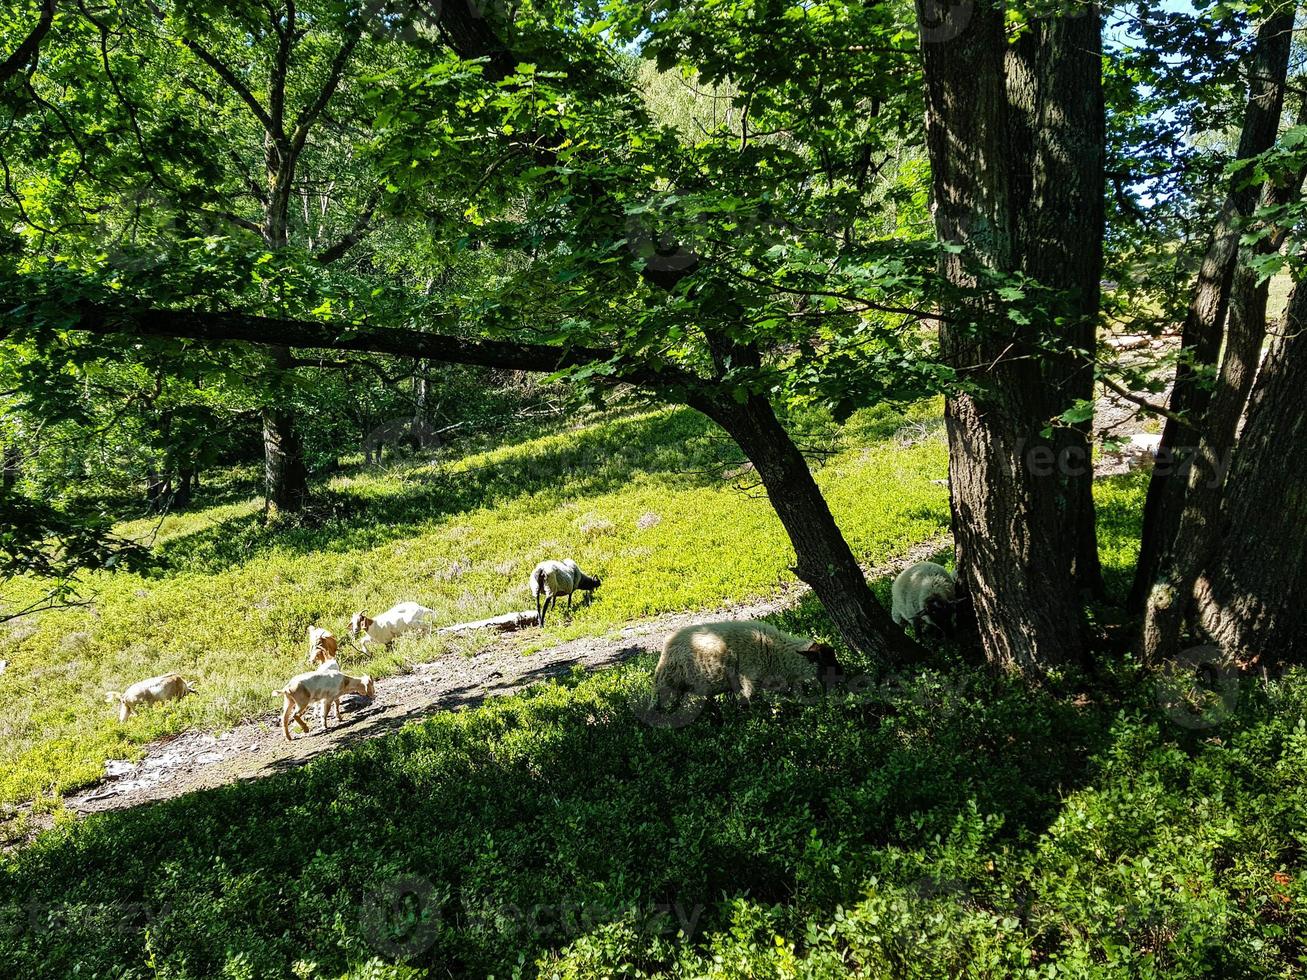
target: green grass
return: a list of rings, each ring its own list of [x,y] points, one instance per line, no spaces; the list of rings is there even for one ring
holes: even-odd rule
[[[832,977],[1297,977],[1307,968],[1307,678],[1301,672],[1231,687],[1232,711],[1213,720],[1176,712],[1131,668],[1107,662],[1092,693],[1037,690],[965,665],[945,651],[934,670],[885,679],[855,695],[762,705],[678,728],[647,727],[635,709],[647,699],[652,658],[436,717],[265,779],[191,794],[162,804],[67,821],[0,860],[0,976],[170,978],[537,976]],[[692,473],[721,450],[683,413],[659,413],[619,422],[615,441],[592,429],[450,464],[500,509],[551,517],[559,543],[594,548],[611,580],[630,579],[558,630],[601,629],[643,606],[639,561],[619,561],[621,534],[582,532],[578,520],[632,521],[655,498],[671,524],[670,500],[681,497],[750,533],[750,553],[780,551],[765,514],[712,479]],[[228,533],[214,535],[201,517],[179,519],[161,545],[174,570],[146,583],[148,596],[182,576],[206,585],[282,562],[319,587],[345,563],[384,554],[410,568],[467,554],[475,576],[474,534],[517,534],[444,490],[426,498],[418,469],[377,480],[359,473],[336,484],[330,506],[355,515],[363,494],[395,521],[365,529],[359,520],[265,533],[228,512]],[[870,445],[838,454],[821,474],[843,522],[865,553],[903,544],[890,530],[907,522],[926,535],[941,503],[929,478],[943,462],[937,443],[890,452],[891,419],[864,419],[847,437]],[[1144,483],[1134,475],[1098,484],[1103,564],[1118,589],[1128,573]],[[565,502],[542,485],[586,455],[606,466],[620,449],[637,455]],[[693,595],[708,603],[724,588],[769,588],[778,562],[709,576]],[[776,619],[784,627],[830,638],[825,613],[809,598]],[[388,568],[346,584],[357,598],[404,577]],[[298,657],[298,624],[283,654]],[[505,572],[499,599],[516,587]]]
[[[705,419],[685,409],[626,415],[488,450],[371,470],[359,468],[331,480],[306,519],[264,527],[257,500],[232,501],[167,517],[154,540],[158,565],[147,574],[116,573],[93,578],[94,605],[18,622],[3,640],[10,667],[0,697],[0,803],[60,793],[100,777],[105,759],[132,756],[144,742],[190,727],[218,728],[274,707],[268,692],[303,668],[303,642],[309,623],[343,632],[352,611],[377,612],[400,600],[413,598],[437,609],[441,623],[464,621],[531,606],[525,578],[537,559],[570,555],[604,582],[593,603],[553,619],[532,648],[574,637],[609,632],[631,620],[772,593],[791,577],[792,550],[764,495],[721,476],[739,466],[737,452]],[[854,416],[818,475],[838,520],[861,559],[877,562],[947,529],[946,489],[932,481],[945,475],[945,452],[939,431],[910,447],[894,438],[905,418],[885,410]],[[200,696],[166,708],[141,712],[121,727],[102,693],[171,669],[199,682]],[[458,654],[439,637],[404,638],[371,663],[345,657],[346,667],[383,676],[413,662]],[[141,521],[121,528],[135,537],[154,532],[153,522]],[[925,404],[912,417],[929,420],[936,408]]]
[[[1092,699],[1031,690],[943,658],[939,670],[891,680],[856,697],[778,704],[674,729],[648,728],[631,708],[648,697],[649,660],[445,714],[274,777],[64,825],[0,861],[0,966],[7,976],[221,977],[674,976],[697,977],[1134,977],[1298,976],[1307,964],[1307,872],[1307,677],[1299,674],[1239,688],[1233,713],[1214,729],[1179,725],[1160,708],[1149,685],[1119,668]],[[806,600],[780,624],[827,636],[830,628],[816,604]]]

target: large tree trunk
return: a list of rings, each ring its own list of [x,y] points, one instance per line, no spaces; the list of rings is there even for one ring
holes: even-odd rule
[[[1098,17],[1037,21],[1019,47],[1008,48],[1002,9],[977,4],[969,24],[954,41],[923,44],[934,215],[939,239],[963,248],[945,255],[943,272],[969,297],[946,309],[940,336],[944,357],[965,372],[971,390],[947,399],[951,500],[960,571],[970,587],[989,661],[1036,676],[1049,666],[1084,662],[1086,650],[1081,605],[1073,577],[1077,571],[1091,587],[1097,583],[1096,560],[1088,559],[1092,513],[1085,432],[1067,431],[1047,440],[1040,434],[1074,398],[1093,389],[1084,355],[1092,346],[1101,259],[1102,128]],[[1055,303],[1070,315],[1069,335],[1058,340],[1065,353],[1050,353],[1045,323],[1015,324],[981,288],[981,268],[1001,273],[1028,272],[1056,296]],[[1071,228],[1081,229],[1064,258],[1057,255]]]
[[[280,405],[270,405],[263,408],[261,413],[265,456],[265,515],[272,516],[279,513],[294,513],[302,510],[308,499],[307,471],[302,442],[295,426],[295,413],[291,408]],[[274,348],[272,370],[279,376],[288,369],[292,354],[287,347]]]
[[[281,513],[293,513],[302,510],[308,498],[307,475],[301,442],[295,429],[293,412],[279,407],[266,407],[262,410],[263,436],[265,455],[265,512],[269,517]]]
[[[1291,296],[1284,332],[1273,344],[1264,361],[1228,482],[1222,526],[1224,546],[1195,585],[1198,619],[1204,631],[1221,649],[1244,660],[1263,663],[1307,661],[1307,522],[1307,413],[1300,407],[1307,384],[1307,289],[1300,283]]]
[[[1098,8],[1090,5],[1078,16],[1034,19],[1022,39],[1007,48],[1006,72],[1013,187],[1010,194],[1017,233],[1018,267],[1050,291],[1050,319],[1060,322],[1057,348],[1045,354],[1049,419],[1077,403],[1094,399],[1094,361],[1103,262],[1105,122],[1101,74],[1101,18]],[[1102,584],[1092,492],[1092,418],[1053,429],[1064,528],[1075,534],[1072,562],[1077,585],[1100,596]]]
[[[723,428],[752,462],[797,554],[794,574],[811,587],[847,645],[867,656],[900,664],[919,661],[925,652],[906,637],[873,595],[805,460],[764,396],[751,394],[742,405],[731,398],[690,397],[689,403]]]
[[[1209,239],[1182,332],[1181,347],[1169,408],[1186,421],[1166,420],[1145,504],[1141,551],[1128,602],[1130,611],[1143,611],[1170,548],[1177,539],[1186,492],[1186,473],[1197,451],[1202,416],[1211,398],[1202,378],[1216,364],[1221,347],[1222,331],[1239,252],[1239,239],[1243,224],[1256,208],[1258,187],[1239,185],[1243,178],[1235,179]],[[1261,24],[1249,63],[1249,94],[1236,158],[1244,160],[1264,152],[1274,144],[1280,120],[1292,34],[1294,6],[1284,6]]]

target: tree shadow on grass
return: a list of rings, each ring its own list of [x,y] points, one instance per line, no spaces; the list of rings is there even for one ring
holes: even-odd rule
[[[377,475],[378,482],[399,480],[396,490],[369,485],[364,474],[352,486],[319,490],[307,515],[266,525],[259,514],[230,518],[196,532],[172,538],[157,550],[163,567],[199,571],[222,570],[274,547],[290,549],[301,553],[366,549],[412,534],[416,528],[461,513],[497,506],[537,494],[549,494],[551,500],[578,500],[619,490],[641,475],[655,475],[665,484],[692,487],[719,482],[722,468],[740,460],[739,451],[719,437],[711,422],[689,409],[628,417],[568,433],[537,446],[526,443],[475,466],[454,459],[423,466],[394,467]]]
[[[643,725],[631,707],[649,686],[647,663],[489,701],[471,712],[447,713],[262,780],[196,793],[166,803],[93,817],[46,835],[0,868],[0,913],[15,910],[0,950],[17,976],[110,972],[148,961],[180,975],[284,975],[297,960],[331,976],[376,956],[448,973],[508,974],[518,962],[564,946],[604,922],[675,907],[694,920],[693,937],[729,925],[733,897],[791,906],[797,928],[805,917],[856,902],[889,847],[932,860],[968,812],[986,815],[1005,846],[1020,850],[1056,816],[1062,794],[1085,780],[1089,755],[1105,745],[1115,707],[1075,704],[975,670],[890,678],[856,697],[767,705],[678,729]]]

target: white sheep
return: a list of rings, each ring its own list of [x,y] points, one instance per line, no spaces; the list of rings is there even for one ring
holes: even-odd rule
[[[892,586],[892,621],[898,625],[911,624],[918,632],[925,623],[949,635],[955,629],[958,606],[966,601],[953,574],[943,567],[933,562],[923,561],[904,569],[895,579]]]
[[[668,636],[655,670],[652,708],[672,706],[685,693],[697,695],[738,694],[747,704],[757,690],[783,690],[817,679],[829,685],[840,681],[844,672],[831,647],[809,638],[789,634],[770,624],[757,621],[728,621],[687,626]]]
[[[543,628],[547,612],[556,604],[558,597],[567,595],[569,611],[571,609],[573,594],[577,591],[591,592],[602,584],[600,580],[584,574],[572,559],[542,561],[533,569],[529,581],[530,588],[536,602],[537,624]]]
[[[334,705],[338,719],[340,715],[339,700],[346,694],[358,694],[371,700],[375,698],[375,684],[370,676],[353,677],[336,670],[318,670],[294,676],[282,689],[271,692],[283,698],[282,726],[286,739],[291,741],[290,722],[293,718],[307,734],[309,727],[303,716],[304,711],[312,702],[320,702],[322,710],[322,729],[327,730],[327,714]]]
[[[338,646],[337,637],[329,630],[315,626],[308,626],[308,664],[317,664],[336,657]]]
[[[142,705],[181,699],[186,695],[194,693],[195,687],[175,672],[149,678],[133,684],[124,692],[110,691],[106,693],[106,702],[119,702],[119,721],[124,724],[136,708]]]
[[[373,619],[361,612],[355,613],[351,620],[350,631],[353,636],[360,637],[360,645],[366,654],[370,642],[388,646],[395,638],[417,626],[426,622],[435,615],[435,610],[423,606],[414,601],[400,603]]]

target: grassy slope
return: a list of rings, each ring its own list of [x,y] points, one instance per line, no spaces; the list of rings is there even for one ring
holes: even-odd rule
[[[264,529],[254,500],[168,517],[155,544],[162,566],[150,576],[121,573],[96,579],[97,599],[89,610],[45,614],[34,626],[22,622],[3,645],[11,665],[0,695],[0,803],[68,789],[100,776],[105,759],[132,754],[134,746],[189,726],[217,727],[274,707],[267,692],[301,669],[305,628],[313,622],[343,633],[350,614],[359,609],[375,612],[405,598],[436,607],[443,623],[469,620],[531,605],[524,579],[540,557],[570,555],[605,582],[592,605],[553,620],[539,643],[610,630],[633,619],[769,593],[791,577],[792,550],[761,492],[745,493],[719,475],[732,450],[700,416],[685,409],[636,414],[428,465],[360,471],[333,479],[308,526]],[[941,437],[904,449],[894,437],[905,420],[890,412],[864,412],[843,429],[840,452],[818,474],[838,520],[861,558],[878,561],[947,528],[946,488],[932,483],[946,472]],[[118,724],[102,692],[169,669],[199,680],[201,697]],[[346,660],[348,667],[383,674],[446,652],[441,638],[402,641],[379,661]],[[142,521],[124,532],[144,536],[152,526]]]
[[[1244,686],[1219,725],[1160,705],[1152,688],[1121,667],[1108,672],[1094,698],[1027,690],[941,658],[941,671],[879,685],[857,698],[784,705],[678,729],[646,727],[631,712],[647,695],[648,661],[448,714],[275,777],[63,826],[0,862],[0,976],[441,977],[455,975],[802,977],[1104,976],[1298,976],[1307,964],[1307,680],[1300,676]],[[1119,584],[1127,570],[1143,482],[1129,477],[1099,486],[1104,558]],[[779,619],[790,628],[828,632],[820,608],[809,601]]]

